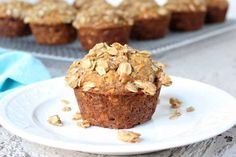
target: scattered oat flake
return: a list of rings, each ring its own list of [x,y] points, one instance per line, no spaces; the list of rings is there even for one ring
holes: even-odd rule
[[[89,122],[87,120],[83,120],[85,121],[79,122],[78,121],[77,126],[84,128],[87,128],[91,126]]]
[[[64,112],[70,112],[71,111],[71,107],[66,106],[67,107],[65,107],[61,110]]]
[[[94,82],[85,82],[83,85],[83,91],[88,91],[96,86]]]
[[[181,116],[182,115],[180,111],[176,109],[174,109],[173,112],[172,112],[170,117],[169,118],[169,119],[174,120]]]
[[[172,84],[172,80],[171,79],[167,74],[163,73],[162,72],[160,80],[162,84],[162,85],[167,86],[171,86]]]
[[[195,110],[195,108],[191,106],[186,108],[186,112],[194,112]]]
[[[170,98],[169,101],[170,105],[171,103],[171,108],[177,108],[181,107],[182,103],[182,101],[176,98]]]
[[[128,91],[136,93],[134,92],[138,92],[138,88],[136,87],[134,83],[128,82],[125,87]]]
[[[62,126],[63,125],[61,119],[60,121],[60,117],[57,115],[53,115],[55,116],[50,116],[48,119],[48,123],[55,126]]]
[[[70,103],[68,100],[62,99],[61,102],[63,105],[69,105]]]
[[[81,120],[82,118],[82,117],[80,112],[75,112],[77,113],[73,116],[72,120]]]
[[[130,131],[119,130],[118,133],[118,139],[124,142],[132,143],[136,143],[140,141],[140,138],[141,134]]]

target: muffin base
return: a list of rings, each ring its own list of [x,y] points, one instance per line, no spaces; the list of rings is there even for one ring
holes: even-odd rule
[[[53,45],[60,45],[70,43],[76,40],[76,30],[73,28],[71,24],[64,24],[50,25],[34,24],[30,24],[31,29],[34,36],[35,36],[36,42],[40,44]]]
[[[147,95],[141,92],[137,93],[119,94],[101,94],[94,92],[85,92],[78,88],[75,88],[74,92],[78,102],[81,114],[83,119],[89,121],[91,125],[103,127],[107,128],[120,129],[126,129],[134,127],[136,125],[144,123],[150,120],[155,111],[157,105],[160,89],[157,92],[154,96]]]
[[[171,14],[173,15],[172,16],[170,24],[170,29],[178,31],[192,31],[200,29],[204,26],[205,20],[206,12],[175,12]]]
[[[155,18],[149,19],[142,19],[136,20],[133,27],[132,26],[131,34],[131,38],[133,39],[142,40],[146,40],[162,38],[165,36],[168,30],[170,19],[170,17],[166,17],[168,16],[164,17],[153,19]]]
[[[221,23],[225,21],[228,8],[222,9],[221,9],[217,7],[209,7],[207,8],[206,23]]]
[[[129,37],[131,28],[130,26],[117,26],[113,27],[99,28],[88,27],[84,27],[80,28],[77,32],[82,46],[85,50],[88,50],[92,48],[98,43],[105,42],[109,45],[115,43],[113,42],[117,42],[121,44],[127,44],[128,42]]]
[[[24,24],[23,20],[18,19],[10,17],[0,17],[0,36],[7,37],[16,37],[25,36],[31,34],[31,33],[29,25],[25,24]]]

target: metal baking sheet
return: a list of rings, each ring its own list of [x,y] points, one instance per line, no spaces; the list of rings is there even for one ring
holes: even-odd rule
[[[204,26],[204,28],[200,30],[192,32],[169,32],[165,38],[156,40],[144,41],[138,41],[130,40],[129,45],[135,48],[144,50],[150,50],[154,55],[158,55],[162,54],[167,51],[200,41],[210,37],[218,35],[236,29],[236,20],[231,19],[221,24],[213,24]],[[80,44],[78,40],[74,43],[61,46],[48,46],[36,44],[32,35],[27,37],[15,38],[0,38],[0,47],[11,49],[24,51],[30,53],[31,53],[37,57],[41,58],[61,60],[68,61],[72,61],[76,59],[81,58],[87,53],[82,49]]]

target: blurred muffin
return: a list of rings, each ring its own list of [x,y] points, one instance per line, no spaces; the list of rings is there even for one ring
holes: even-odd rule
[[[36,38],[36,42],[40,44],[57,45],[69,43],[75,40],[76,38],[76,30],[72,27],[72,22],[75,18],[76,13],[76,9],[65,2],[63,1],[59,1],[55,2],[55,0],[51,0],[47,1],[42,1],[38,3],[31,9],[27,12],[27,16],[25,18],[25,22],[30,24],[33,34]]]
[[[146,1],[140,0],[123,0],[123,1],[119,6],[123,11],[127,11],[128,14],[131,15],[134,20],[134,24],[132,28],[131,34],[131,38],[142,40],[155,39],[164,37],[166,35],[169,25],[170,17],[170,13],[164,7],[160,7],[154,0],[144,0]]]
[[[76,19],[73,24],[74,26],[77,30],[80,41],[84,49],[88,50],[98,43],[102,42],[106,42],[107,44],[111,44],[115,42],[120,42],[118,43],[124,44],[128,43],[128,41],[130,33],[131,26],[133,23],[132,19],[126,14],[120,10],[116,9],[112,7],[107,7],[107,5],[102,5],[102,4],[98,6],[100,7],[95,6],[91,6],[89,9],[80,11],[77,15]]]
[[[205,0],[168,0],[166,7],[168,9],[172,12],[172,16],[171,20],[170,27],[172,30],[185,31],[190,31],[197,30],[203,27],[205,19],[206,13],[206,5],[204,1]]]
[[[225,21],[226,16],[229,5],[228,1],[226,0],[206,0],[207,4],[207,9],[206,22],[209,23],[220,23]]]
[[[82,60],[74,62],[70,67],[67,73],[66,80],[70,87],[72,87],[78,102],[81,114],[83,119],[88,121],[92,125],[104,127],[121,129],[134,127],[136,125],[144,123],[150,119],[155,111],[160,91],[162,85],[171,86],[171,80],[163,71],[163,65],[158,62],[153,61],[150,56],[150,53],[146,51],[139,51],[131,48],[126,45],[123,46],[117,43],[115,43],[110,46],[104,43],[100,43],[90,50],[88,55],[85,56]]]
[[[110,5],[106,0],[75,0],[74,4],[75,8],[76,8],[80,10],[85,10],[91,7],[92,6],[100,7],[101,5],[109,7],[111,7],[111,3]]]
[[[9,1],[7,2],[0,2],[0,36],[9,37],[15,37],[28,35],[30,34],[30,30],[29,25],[25,24],[23,21],[23,19],[25,15],[25,12],[32,6],[28,3],[19,1]]]

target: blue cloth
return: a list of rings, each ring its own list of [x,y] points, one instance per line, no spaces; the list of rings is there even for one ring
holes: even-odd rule
[[[45,67],[39,60],[35,58],[31,55],[26,53],[17,51],[4,49],[0,48],[0,99],[4,96],[9,93],[16,88],[19,87],[33,83],[38,81],[45,80],[50,78],[50,74],[49,73]]]

